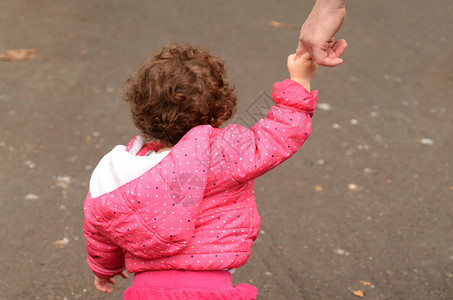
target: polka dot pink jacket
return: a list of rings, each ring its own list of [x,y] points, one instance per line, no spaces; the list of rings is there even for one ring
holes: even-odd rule
[[[248,260],[253,242],[258,234],[260,223],[254,196],[254,179],[272,169],[287,159],[299,149],[311,132],[311,118],[316,107],[317,91],[309,93],[299,84],[290,79],[274,84],[272,97],[276,104],[270,110],[266,118],[260,120],[250,129],[235,125],[230,125],[223,129],[215,128],[207,125],[194,127],[173,147],[170,153],[154,165],[148,163],[144,155],[150,150],[158,150],[159,146],[154,143],[144,144],[142,138],[135,138],[127,147],[118,146],[100,162],[107,167],[95,180],[95,171],[90,182],[90,189],[84,205],[85,220],[84,233],[87,240],[88,262],[90,269],[100,277],[113,277],[126,268],[130,272],[172,269],[201,270],[215,270],[240,267]],[[136,175],[124,175],[123,169],[134,169]]]

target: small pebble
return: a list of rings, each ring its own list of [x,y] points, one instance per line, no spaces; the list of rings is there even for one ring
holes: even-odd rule
[[[332,109],[331,105],[330,105],[327,103],[318,103],[317,106],[317,108],[325,111],[328,111]]]
[[[67,188],[72,181],[71,177],[67,176],[59,176],[56,178],[57,186],[64,188]]]
[[[349,149],[344,153],[349,156],[353,154],[354,153],[354,149]]]
[[[431,139],[425,138],[423,138],[419,141],[423,144],[428,145],[433,145],[434,143],[435,142]]]
[[[32,201],[37,200],[41,199],[40,198],[39,196],[35,194],[30,193],[28,194],[23,198],[26,200]]]
[[[369,148],[370,147],[366,144],[359,144],[357,147],[357,149],[362,150],[368,150]]]
[[[34,168],[35,167],[35,163],[31,162],[33,161],[28,160],[23,163],[30,168]]]

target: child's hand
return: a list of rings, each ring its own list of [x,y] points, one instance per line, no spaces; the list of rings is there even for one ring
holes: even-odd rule
[[[291,79],[297,82],[307,89],[310,93],[310,83],[313,77],[315,76],[318,66],[307,51],[304,53],[299,55],[293,54],[288,56],[287,63],[288,70],[290,75],[290,79]]]
[[[100,291],[106,293],[111,293],[113,290],[113,288],[114,287],[110,286],[115,284],[115,281],[113,277],[111,278],[101,278],[95,275],[94,286]],[[129,277],[127,273],[124,271],[119,274],[122,278],[127,278]]]

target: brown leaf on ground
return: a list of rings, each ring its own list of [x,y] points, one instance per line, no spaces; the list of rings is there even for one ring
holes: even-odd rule
[[[69,243],[69,239],[67,238],[63,238],[62,240],[58,240],[53,242],[52,244],[56,247],[59,248],[63,248]]]
[[[37,50],[35,49],[15,49],[13,50],[7,50],[5,54],[0,54],[0,60],[13,61],[23,61],[34,58],[37,56]]]
[[[318,185],[315,185],[314,187],[315,191],[319,192],[323,191],[323,190],[322,186]]]
[[[299,29],[300,27],[299,25],[289,24],[282,23],[277,21],[269,21],[268,24],[273,27],[277,28],[286,29]]]
[[[371,285],[371,283],[367,281],[360,280],[359,282],[364,285],[367,286]]]
[[[351,291],[353,295],[360,297],[364,297],[364,292],[360,290],[353,290]]]

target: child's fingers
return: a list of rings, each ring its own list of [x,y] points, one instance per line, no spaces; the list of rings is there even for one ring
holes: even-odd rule
[[[110,285],[106,284],[104,285],[103,285],[99,288],[97,289],[105,293],[110,293],[114,290],[113,289]]]
[[[306,53],[298,54],[293,54],[289,55],[287,60],[287,64],[290,65],[297,63],[301,63],[311,61],[312,59],[312,58],[308,52],[304,52]]]
[[[95,284],[96,289],[97,289],[102,292],[107,293],[111,293],[113,290],[113,288],[108,284],[106,280],[95,280],[94,284]]]
[[[307,60],[311,60],[312,58],[311,54],[308,52],[296,52],[296,54],[294,54],[294,60],[299,59]]]

